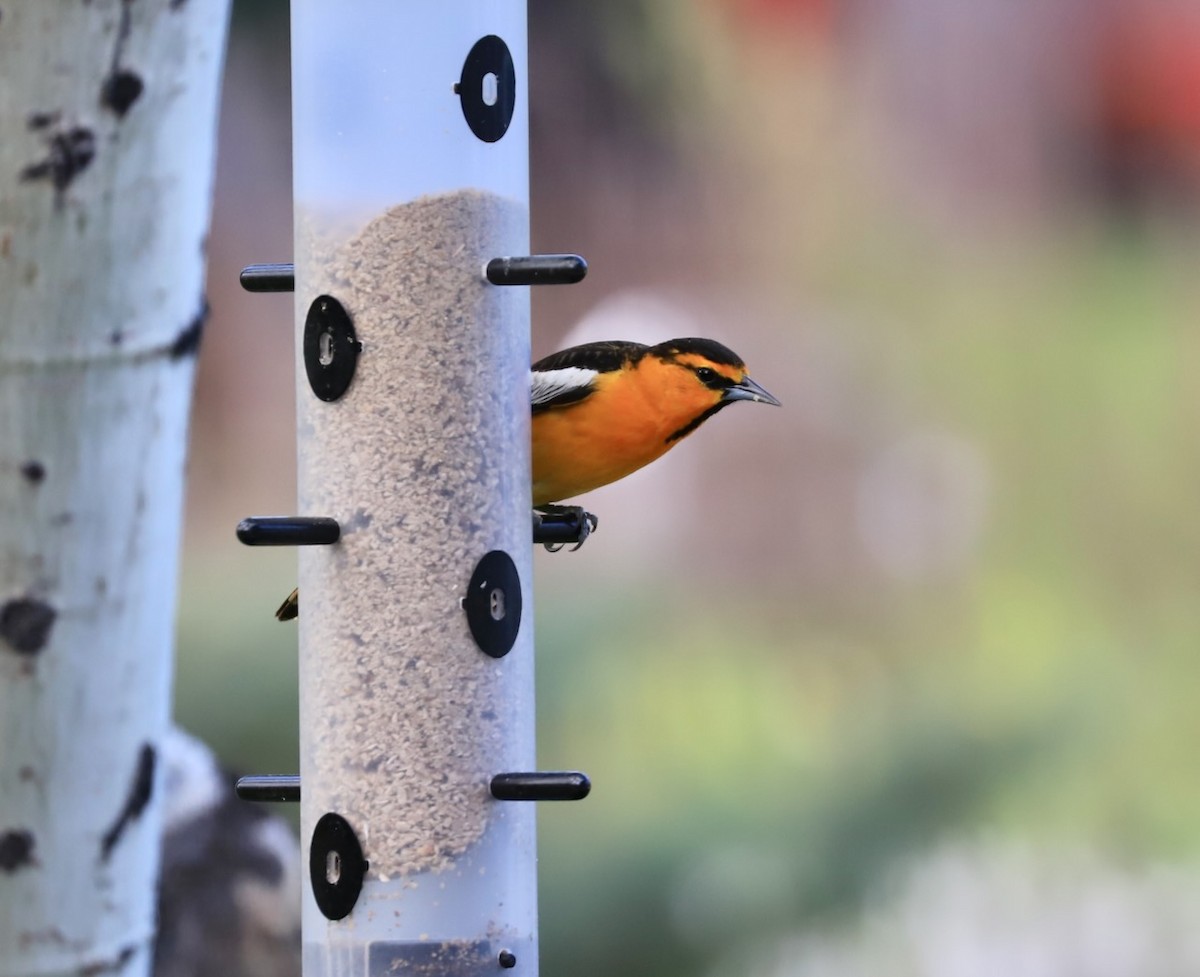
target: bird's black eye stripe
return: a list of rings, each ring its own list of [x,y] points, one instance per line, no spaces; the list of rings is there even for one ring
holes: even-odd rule
[[[712,389],[725,389],[732,385],[734,381],[714,370],[708,367],[700,367],[695,370],[697,378],[708,387]]]

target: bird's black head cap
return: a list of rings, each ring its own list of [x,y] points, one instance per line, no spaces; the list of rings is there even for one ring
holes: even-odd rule
[[[744,369],[744,363],[740,357],[727,347],[713,340],[702,338],[681,338],[667,341],[653,347],[652,352],[664,358],[674,358],[679,355],[690,354],[702,356],[714,363]]]

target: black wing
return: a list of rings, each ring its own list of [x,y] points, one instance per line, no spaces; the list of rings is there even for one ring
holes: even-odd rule
[[[627,363],[636,363],[650,347],[639,343],[623,341],[602,341],[575,346],[551,354],[536,362],[532,368],[534,372],[548,371],[574,367],[593,370],[602,373],[620,369]]]

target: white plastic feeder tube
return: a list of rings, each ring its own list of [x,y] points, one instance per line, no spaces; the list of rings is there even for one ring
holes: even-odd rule
[[[301,833],[313,872],[305,887],[303,929],[305,977],[407,973],[465,975],[512,967],[521,975],[537,973],[534,805],[492,800],[488,784],[495,773],[535,769],[529,459],[529,290],[495,287],[482,277],[489,258],[528,253],[528,130],[525,91],[525,3],[356,0],[295,0],[292,5],[296,294],[300,511],[334,518],[343,528],[339,543],[300,551]],[[361,347],[348,388],[332,400],[320,400],[309,381],[303,337],[311,305],[324,294],[345,308]],[[510,556],[520,584],[497,596],[493,578],[485,580],[492,621],[499,630],[520,622],[511,651],[493,658],[474,641],[462,603],[480,560],[496,549]],[[346,366],[347,348],[322,335],[316,344],[318,372]],[[361,848],[367,869],[341,834],[347,827]]]

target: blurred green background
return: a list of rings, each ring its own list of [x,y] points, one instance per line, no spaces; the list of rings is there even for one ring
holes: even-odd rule
[[[1198,412],[1200,408],[1200,13],[1193,3],[1056,0],[618,0],[530,0],[533,248],[583,253],[592,266],[584,284],[535,294],[534,354],[586,339],[709,335],[735,348],[785,408],[729,410],[652,468],[583,499],[602,524],[583,552],[537,555],[538,739],[542,766],[586,770],[595,786],[586,803],[540,808],[542,971],[554,975],[1004,974],[1182,974],[1200,971],[1200,766],[1196,763],[1200,560]],[[287,4],[237,4],[226,86],[209,285],[214,315],[202,357],[194,427],[176,696],[179,719],[245,772],[296,770],[296,633],[270,616],[294,582],[294,555],[238,547],[232,529],[240,517],[295,508],[291,297],[244,295],[235,284],[243,264],[291,258]]]

